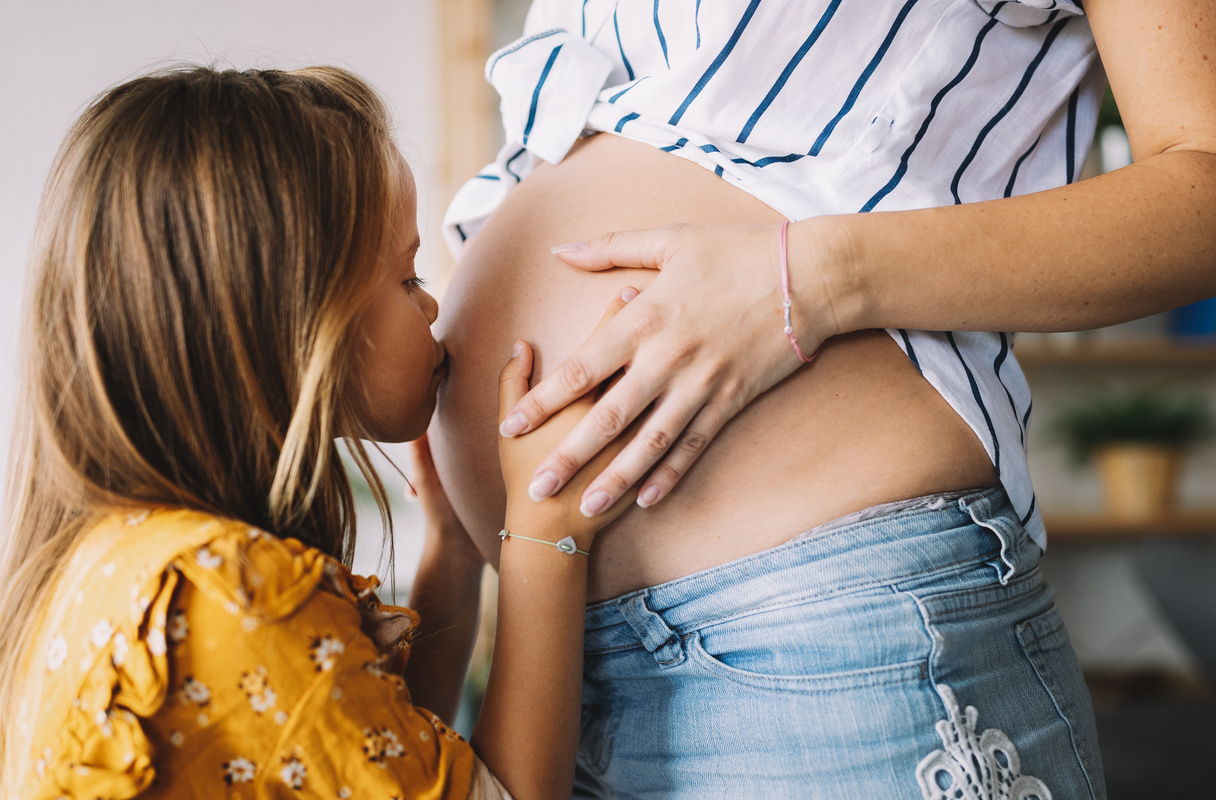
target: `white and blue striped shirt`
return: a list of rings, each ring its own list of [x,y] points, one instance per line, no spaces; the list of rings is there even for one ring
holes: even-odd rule
[[[1078,0],[534,0],[522,38],[491,56],[485,74],[499,92],[507,143],[495,160],[458,192],[445,218],[445,234],[455,253],[539,158],[556,164],[584,131],[609,132],[652,145],[711,170],[793,220],[828,214],[936,207],[1028,193],[1069,183],[1077,177],[1092,140],[1104,79],[1091,32]],[[1027,469],[1025,443],[1032,400],[1023,373],[1011,353],[1012,333],[888,330],[898,345],[981,439],[1027,531],[1042,547],[1046,535]]]

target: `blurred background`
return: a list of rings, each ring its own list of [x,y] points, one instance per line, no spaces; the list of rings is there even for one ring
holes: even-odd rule
[[[1019,334],[1014,348],[1035,393],[1030,464],[1049,529],[1050,552],[1043,564],[1093,692],[1111,798],[1201,796],[1211,792],[1206,763],[1216,746],[1216,453],[1209,410],[1216,401],[1216,299],[1108,329],[1074,334]],[[454,265],[438,235],[442,213],[457,186],[491,158],[501,142],[495,97],[482,78],[485,56],[521,32],[527,0],[349,0],[339,5],[321,0],[112,0],[106,3],[0,1],[0,277],[0,452],[8,453],[21,288],[39,194],[56,149],[72,119],[103,89],[153,68],[190,61],[241,68],[338,64],[359,73],[377,87],[394,111],[399,143],[417,178],[423,245],[417,265],[440,300]],[[392,468],[384,471],[394,497],[396,599],[405,602],[420,549],[422,524],[417,508],[403,499],[404,483]],[[1130,154],[1114,102],[1108,97],[1084,177],[1129,164]],[[356,570],[388,577],[377,515],[363,513]],[[492,603],[486,605],[485,634],[470,679],[464,727],[474,712],[492,637]],[[389,447],[388,457],[407,464],[402,450]],[[487,575],[486,598],[494,597],[493,577]]]

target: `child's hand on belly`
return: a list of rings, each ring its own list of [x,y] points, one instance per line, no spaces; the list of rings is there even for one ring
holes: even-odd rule
[[[499,444],[500,461],[507,493],[506,527],[513,531],[556,541],[567,536],[573,537],[580,549],[587,550],[596,533],[622,513],[634,500],[637,492],[629,492],[622,496],[608,509],[589,518],[580,511],[580,499],[587,486],[630,440],[636,431],[636,426],[631,427],[606,447],[555,494],[538,502],[528,497],[536,467],[591,409],[594,403],[614,378],[564,408],[526,436],[510,438],[500,437]],[[499,416],[500,422],[528,391],[533,359],[531,347],[525,341],[517,341],[512,357],[500,374],[499,399]],[[638,292],[628,286],[618,294],[599,323],[600,328],[614,317]]]

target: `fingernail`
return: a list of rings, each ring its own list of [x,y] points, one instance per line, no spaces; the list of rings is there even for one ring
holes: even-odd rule
[[[578,252],[583,250],[587,247],[585,242],[580,242],[576,243],[568,243],[559,245],[551,248],[551,253],[555,255]]]
[[[516,358],[520,356],[523,350],[523,343],[519,341],[516,341],[513,348],[512,354],[512,358]]]
[[[633,287],[625,287],[620,294],[621,299],[626,303],[637,297],[639,293],[637,289]]]
[[[637,503],[643,509],[648,508],[659,500],[661,495],[660,487],[652,485],[643,489],[638,498]]]
[[[529,487],[528,492],[530,498],[534,501],[540,501],[552,495],[558,487],[560,481],[557,475],[550,471],[545,471],[536,477]]]
[[[603,491],[597,491],[585,498],[580,508],[580,512],[586,517],[591,518],[605,510],[611,504],[611,499],[607,493]]]
[[[510,438],[524,432],[528,426],[527,418],[519,411],[510,413],[500,426],[500,434],[504,437]]]

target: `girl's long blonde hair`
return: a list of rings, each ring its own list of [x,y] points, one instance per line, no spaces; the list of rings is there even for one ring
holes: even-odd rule
[[[191,66],[134,79],[102,95],[82,114],[62,145],[40,204],[23,333],[23,377],[9,467],[0,561],[0,719],[13,721],[25,658],[43,605],[66,556],[98,516],[121,507],[163,505],[203,510],[301,540],[349,563],[355,532],[352,493],[334,440],[361,434],[358,392],[349,391],[353,324],[370,291],[397,197],[398,159],[384,107],[368,85],[339,68],[236,72]],[[358,440],[346,440],[353,459],[367,478],[386,522],[387,497]],[[1,787],[11,779],[18,738],[9,723],[0,724]]]

